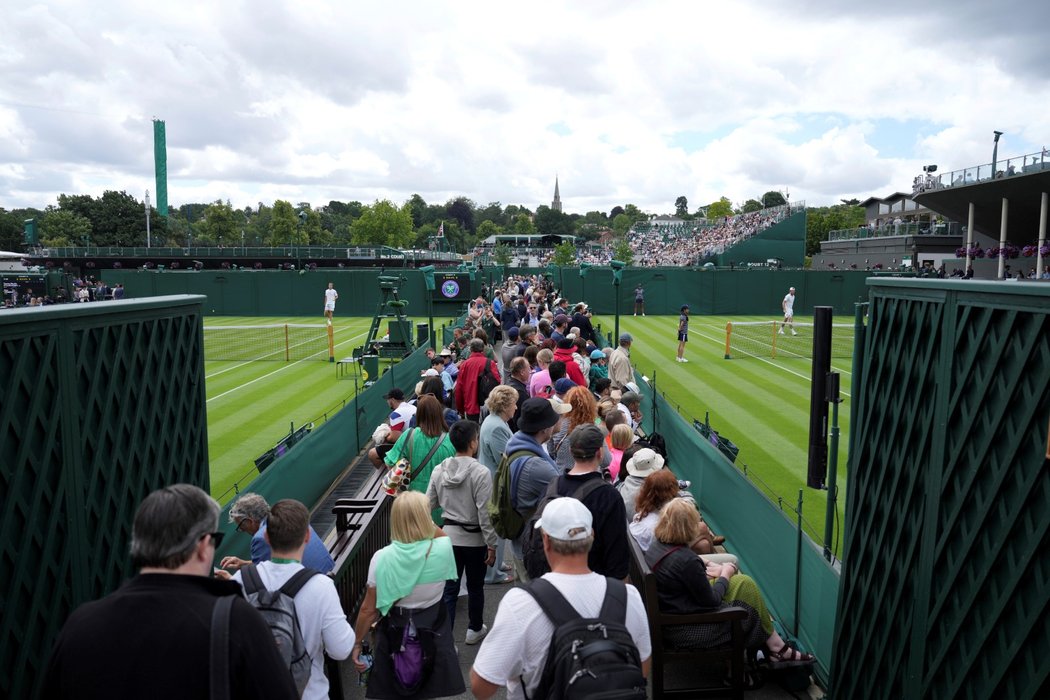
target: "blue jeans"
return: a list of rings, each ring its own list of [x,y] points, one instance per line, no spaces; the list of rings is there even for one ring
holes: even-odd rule
[[[479,632],[483,625],[484,599],[484,580],[487,568],[485,564],[487,553],[487,546],[481,546],[453,546],[457,575],[455,580],[446,581],[444,591],[443,600],[447,608],[450,625],[454,629],[456,609],[460,588],[460,581],[465,570],[468,595],[468,629]]]

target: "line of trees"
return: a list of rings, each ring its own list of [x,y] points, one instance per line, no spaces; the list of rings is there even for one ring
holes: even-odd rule
[[[385,245],[400,248],[425,248],[441,227],[451,249],[466,253],[480,241],[494,235],[574,235],[587,242],[611,231],[617,244],[634,224],[651,216],[632,203],[614,207],[608,212],[594,210],[583,214],[567,214],[543,205],[533,211],[524,206],[494,202],[481,205],[464,196],[431,205],[416,193],[400,205],[385,199],[369,203],[332,201],[320,207],[283,200],[235,209],[230,202],[191,203],[171,208],[166,220],[150,209],[151,243],[156,246],[182,246]],[[60,194],[55,205],[39,208],[0,210],[0,249],[22,251],[23,220],[35,217],[41,242],[48,247],[77,246],[140,246],[146,244],[145,203],[124,191],[106,191],[99,197]],[[811,256],[832,229],[864,225],[864,214],[854,199],[841,204],[809,209],[806,251]],[[685,195],[674,200],[675,215],[685,220],[714,219],[786,203],[782,193],[772,190],[735,208],[726,196],[690,212]],[[509,250],[497,251],[500,257],[510,257]]]

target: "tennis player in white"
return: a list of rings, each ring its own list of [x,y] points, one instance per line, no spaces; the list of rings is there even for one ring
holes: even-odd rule
[[[795,288],[791,287],[782,302],[782,309],[784,316],[784,320],[781,328],[778,334],[784,334],[784,327],[790,327],[792,335],[798,335],[793,326],[793,306],[795,299]]]
[[[334,284],[329,281],[328,287],[325,291],[324,315],[328,320],[329,325],[331,325],[335,307],[335,303],[339,296],[337,292],[334,288]]]

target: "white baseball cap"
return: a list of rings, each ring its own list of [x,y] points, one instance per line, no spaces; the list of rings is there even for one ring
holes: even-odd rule
[[[574,498],[568,497],[560,497],[552,500],[545,505],[541,518],[535,524],[552,538],[565,541],[583,540],[591,534],[593,519],[592,514],[582,502]]]

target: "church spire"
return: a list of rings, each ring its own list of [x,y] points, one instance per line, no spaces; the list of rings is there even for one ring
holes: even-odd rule
[[[554,198],[552,202],[551,209],[562,213],[562,204],[560,196],[559,187],[559,183],[557,175],[556,180],[554,194]]]

